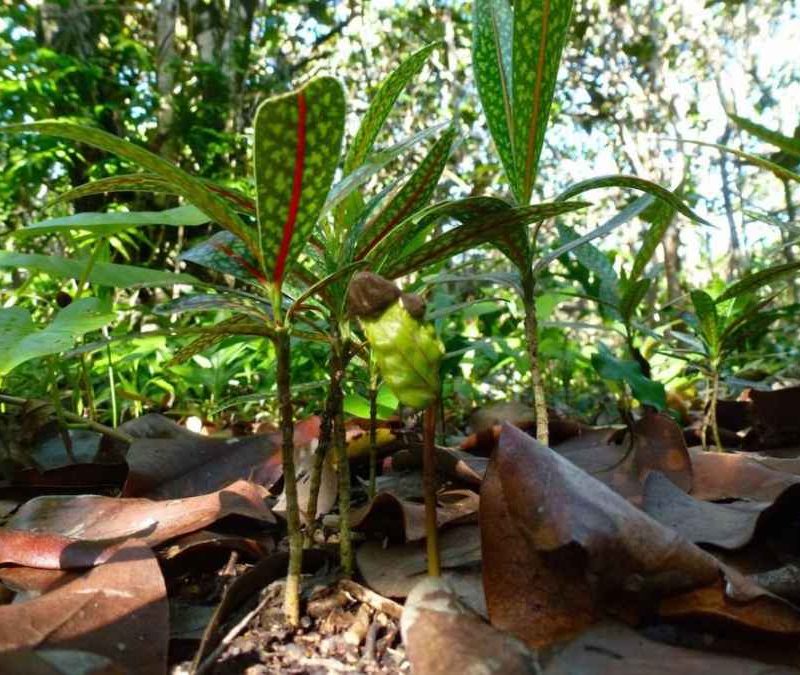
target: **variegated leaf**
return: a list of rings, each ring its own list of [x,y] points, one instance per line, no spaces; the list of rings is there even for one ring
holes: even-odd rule
[[[416,211],[425,206],[432,196],[445,165],[451,153],[457,132],[455,128],[450,128],[434,145],[414,172],[401,188],[394,193],[363,228],[359,239],[360,249],[355,259],[362,259],[385,237],[400,223]]]
[[[263,268],[269,280],[279,287],[287,270],[298,258],[319,217],[329,191],[340,156],[345,114],[344,92],[340,83],[331,77],[321,77],[313,80],[302,89],[269,99],[260,106],[256,114],[254,151],[259,235]]]
[[[194,263],[220,273],[228,274],[248,283],[267,283],[267,279],[259,268],[257,260],[242,241],[229,232],[224,231],[216,234],[200,244],[181,254],[180,259],[185,261]]]
[[[177,350],[165,365],[167,367],[178,365],[209,349],[232,335],[240,335],[247,326],[253,323],[253,319],[245,315],[235,315],[215,325],[215,331],[204,334]],[[229,328],[231,332],[226,332]]]
[[[111,153],[128,160],[149,172],[156,175],[170,183],[178,194],[205,213],[213,220],[245,241],[256,251],[251,231],[228,204],[210,191],[199,181],[178,167],[140,146],[96,128],[55,120],[46,120],[31,123],[0,126],[0,133],[38,133],[83,143]]]
[[[227,293],[185,295],[157,306],[153,310],[155,314],[166,316],[173,315],[221,310],[231,310],[261,321],[268,321],[272,319],[271,307],[265,302],[258,299],[233,292]]]
[[[437,44],[432,43],[415,52],[398,66],[381,84],[378,90],[372,99],[370,105],[348,150],[344,163],[345,174],[349,174],[364,162],[379,132],[392,109],[399,95],[413,77],[420,71]]]
[[[512,73],[513,15],[508,0],[474,0],[473,45],[472,59],[478,91],[492,137],[515,196],[519,198],[521,194],[515,171],[513,142],[514,120],[512,105]]]
[[[675,217],[676,209],[671,205],[658,198],[640,217],[651,225],[643,239],[642,244],[636,254],[629,278],[630,283],[640,278]]]
[[[86,183],[61,194],[46,205],[47,209],[57,204],[75,200],[84,197],[112,192],[145,192],[175,194],[175,188],[170,182],[154,174],[142,173],[134,173],[107,177]]]
[[[515,159],[515,172],[518,185],[517,199],[520,204],[528,204],[531,197],[555,88],[561,57],[567,34],[573,4],[573,0],[515,0],[514,14],[512,106],[514,118],[513,142]]]

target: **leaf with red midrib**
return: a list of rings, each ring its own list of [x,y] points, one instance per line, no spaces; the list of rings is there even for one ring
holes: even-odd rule
[[[255,121],[255,170],[259,234],[264,276],[279,287],[291,265],[297,260],[310,235],[324,205],[340,156],[345,114],[344,93],[338,80],[323,76],[312,81],[302,89],[269,99],[258,108]]]

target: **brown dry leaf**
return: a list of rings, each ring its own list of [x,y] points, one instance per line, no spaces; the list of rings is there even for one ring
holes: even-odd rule
[[[702,501],[686,494],[661,474],[652,472],[645,483],[643,507],[644,511],[663,524],[679,532],[689,540],[696,543],[709,544],[731,550],[742,548],[751,542],[757,534],[757,530],[764,527],[769,519],[779,518],[781,514],[796,514],[800,498],[800,485],[789,486],[774,502],[735,502],[727,504],[719,504]]]
[[[239,515],[274,524],[275,518],[264,503],[267,493],[264,488],[247,481],[238,481],[222,490],[201,496],[165,501],[117,498],[89,495],[73,497],[40,497],[25,504],[10,519],[0,541],[6,560],[14,559],[30,566],[54,568],[93,565],[107,557],[107,546],[118,546],[121,539],[136,537],[143,545],[154,546],[179,535],[198,530],[229,515]],[[38,549],[31,546],[30,534],[49,535],[46,539],[47,546]],[[76,542],[93,542],[84,545]]]
[[[126,432],[136,437],[127,452],[129,474],[123,490],[124,497],[148,497],[156,499],[173,499],[209,493],[240,479],[250,479],[269,488],[281,477],[280,440],[277,434],[222,439],[196,434],[158,415],[152,414],[137,419],[121,427]],[[302,435],[306,429],[301,426],[295,435]]]
[[[743,453],[704,452],[701,448],[690,448],[694,477],[691,494],[697,499],[708,501],[715,501],[733,498],[769,502],[773,501],[790,486],[800,482],[800,476],[775,470]]]
[[[778,390],[768,391],[752,389],[745,390],[740,398],[751,403],[752,428],[745,438],[745,447],[752,449],[766,449],[800,445],[800,418],[797,413],[800,408],[800,387],[791,387]]]
[[[533,675],[540,672],[536,655],[517,639],[492,627],[460,602],[454,590],[442,579],[426,578],[415,586],[407,598],[401,619],[401,631],[407,655],[415,675],[447,675],[476,672],[486,675],[498,674]]]
[[[42,649],[44,650],[22,650],[0,654],[0,672],[6,675],[125,675],[125,670],[106,657],[84,651],[70,650]]]
[[[48,648],[86,651],[107,657],[131,673],[163,673],[166,669],[169,628],[165,585],[158,565],[152,552],[146,546],[130,545],[116,552],[106,564],[93,568],[83,575],[41,596],[23,603],[0,606],[0,651]]]
[[[604,622],[587,630],[555,655],[546,665],[543,675],[579,675],[588,674],[619,675],[643,675],[649,673],[658,673],[662,675],[706,675],[713,674],[738,675],[790,675],[800,673],[798,670],[784,666],[775,666],[744,658],[721,655],[671,646],[650,640],[624,625]]]
[[[542,646],[573,636],[597,620],[602,610],[618,612],[632,619],[658,599],[705,588],[724,596],[721,579],[727,582],[726,594],[736,597],[741,611],[728,614],[732,620],[749,625],[759,622],[769,623],[771,609],[776,616],[793,615],[800,627],[800,614],[727,568],[723,568],[715,558],[640,511],[618,495],[562,457],[512,427],[505,426],[498,449],[490,462],[481,493],[481,522],[484,586],[491,623],[520,637],[533,647]],[[733,602],[722,596],[713,614],[718,615]]]
[[[384,536],[395,542],[409,542],[425,538],[425,508],[423,504],[402,499],[389,492],[381,492],[375,496],[373,500],[364,506],[351,511],[350,521],[353,528]],[[438,495],[437,520],[439,527],[454,521],[461,521],[477,513],[479,500],[478,495],[470,490],[452,490]]]
[[[667,415],[647,409],[642,418],[636,422],[633,428],[634,442],[634,464],[636,475],[642,484],[650,472],[657,471],[664,475],[675,485],[685,492],[690,491],[692,486],[692,465],[690,456],[684,440],[681,428]]]
[[[425,575],[427,571],[425,541],[417,541],[404,544],[384,546],[380,541],[368,541],[359,547],[356,553],[356,564],[367,585],[382,596],[403,599]],[[455,588],[458,595],[465,603],[481,615],[486,615],[480,569],[481,554],[479,528],[474,525],[457,525],[440,531],[440,551],[444,578]]]

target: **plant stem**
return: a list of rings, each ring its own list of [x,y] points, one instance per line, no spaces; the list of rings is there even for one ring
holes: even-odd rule
[[[321,418],[320,435],[317,447],[315,451],[310,480],[309,495],[306,511],[306,518],[308,525],[306,540],[306,545],[311,546],[317,515],[318,501],[321,484],[322,473],[327,454],[331,444],[333,419],[335,412],[334,408],[333,377],[331,377],[324,407]],[[331,357],[331,365],[333,360]]]
[[[369,488],[368,495],[370,499],[374,499],[376,492],[377,466],[377,370],[370,357],[370,377],[369,400],[370,412],[369,427],[369,440],[370,444],[369,453]]]
[[[62,406],[57,386],[58,378],[58,371],[55,359],[48,359],[52,368],[51,374],[52,380],[50,389],[50,393],[52,402],[58,422],[59,434],[60,434],[69,460],[72,464],[76,464],[77,460],[73,451],[72,440],[66,422],[65,412]]]
[[[286,513],[289,544],[289,560],[284,599],[284,613],[286,621],[291,627],[299,626],[299,603],[300,577],[302,562],[302,539],[300,528],[296,475],[294,461],[294,431],[293,410],[290,385],[290,339],[288,328],[284,326],[277,326],[274,341],[277,359],[277,383],[280,411],[280,423],[282,435],[282,457],[284,477],[284,486],[286,497]]]
[[[350,527],[350,475],[344,423],[342,382],[344,377],[345,364],[344,355],[344,345],[342,341],[338,323],[334,322],[332,345],[332,353],[331,392],[333,396],[333,407],[334,411],[333,426],[333,437],[337,463],[339,514],[340,560],[343,572],[346,577],[352,576],[353,570],[353,560]]]
[[[711,385],[711,392],[709,406],[707,413],[710,420],[714,442],[716,446],[717,452],[724,452],[725,450],[721,441],[719,431],[716,412],[719,393],[719,384],[720,378],[718,369],[714,368]]]
[[[432,577],[441,577],[441,566],[438,541],[436,499],[437,484],[436,475],[435,441],[437,401],[433,401],[424,413],[423,464],[423,485],[425,508],[426,540],[428,575]]]
[[[549,445],[548,417],[546,397],[539,359],[538,334],[538,326],[536,314],[535,295],[535,281],[531,273],[522,279],[523,297],[525,334],[530,360],[530,365],[537,433],[537,440],[544,445]]]

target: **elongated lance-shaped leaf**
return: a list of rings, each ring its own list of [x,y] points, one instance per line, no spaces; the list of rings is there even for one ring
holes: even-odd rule
[[[520,204],[529,204],[546,131],[560,63],[568,29],[573,4],[573,0],[516,0],[514,8],[513,67],[513,95],[515,172],[519,183],[519,192],[516,196]]]
[[[600,226],[583,235],[560,246],[538,260],[533,269],[533,274],[537,274],[554,260],[567,253],[571,252],[584,244],[597,238],[605,236],[615,229],[628,222],[651,204],[652,198],[647,195],[634,201],[617,214]],[[561,197],[553,203],[560,203]]]
[[[710,148],[736,156],[746,161],[751,164],[772,172],[775,176],[783,180],[796,182],[800,182],[800,174],[794,172],[782,166],[762,157],[733,148],[719,144],[693,140],[682,139],[674,142],[687,144]],[[673,139],[664,139],[667,140],[675,140]]]
[[[729,113],[729,117],[737,126],[760,139],[777,147],[798,160],[800,160],[800,138],[792,138],[770,129],[748,119]]]
[[[226,203],[206,188],[203,183],[176,166],[142,147],[96,128],[55,120],[48,120],[30,123],[0,126],[0,132],[11,133],[38,133],[83,143],[111,153],[128,160],[149,172],[163,178],[174,186],[176,192],[205,213],[213,220],[245,241],[255,250],[255,243],[250,235],[250,229]]]
[[[152,225],[195,226],[210,222],[210,217],[194,206],[189,205],[161,211],[109,212],[105,213],[91,212],[82,212],[69,216],[47,219],[14,231],[11,235],[20,238],[26,238],[48,234],[76,230],[83,230],[103,235],[111,234],[142,226]]]
[[[408,247],[413,245],[419,236],[424,236],[436,223],[448,218],[463,223],[471,222],[503,212],[509,212],[513,207],[502,199],[491,197],[481,196],[437,203],[414,214],[399,225],[370,252],[368,258],[379,263],[385,258],[399,258]]]
[[[515,229],[511,228],[502,230],[496,238],[492,240],[494,244],[512,263],[522,273],[531,269],[533,252],[532,251],[530,234],[527,227],[524,225]]]
[[[5,375],[18,365],[35,358],[55,354],[71,348],[78,337],[107,325],[114,319],[114,313],[96,297],[79,299],[57,313],[52,322],[43,329],[38,329],[27,310],[18,307],[4,308],[0,309],[0,376]]]
[[[649,180],[635,176],[619,174],[621,175],[607,175],[589,179],[572,185],[559,195],[555,201],[569,199],[590,190],[609,187],[616,187],[634,189],[645,192],[664,201],[691,220],[706,225],[711,225],[695,212],[673,191]]]
[[[287,270],[298,258],[314,228],[327,197],[340,156],[345,114],[344,92],[340,83],[331,77],[321,77],[313,80],[302,89],[269,99],[260,106],[256,114],[254,151],[259,233],[264,271],[269,280],[279,287]]]
[[[472,61],[478,91],[491,134],[515,197],[519,200],[522,193],[516,174],[514,159],[514,117],[512,97],[513,66],[512,55],[514,32],[514,19],[508,0],[474,0]]]
[[[699,323],[701,333],[712,355],[716,352],[719,341],[719,319],[714,299],[705,292],[701,290],[695,290],[690,293],[691,300]]]
[[[413,147],[448,126],[447,123],[440,123],[416,133],[393,145],[370,154],[360,165],[332,187],[328,195],[322,214],[326,213],[338,205],[390,162],[399,157]]]
[[[122,288],[153,286],[167,286],[177,284],[195,284],[199,281],[189,274],[175,273],[128,265],[96,261],[92,266],[86,279],[90,283],[102,286]],[[0,251],[0,267],[22,268],[47,274],[54,278],[83,279],[87,266],[87,261],[70,259],[49,255]]]
[[[629,323],[638,306],[644,298],[652,283],[652,278],[641,278],[633,281],[628,280],[625,285],[625,290],[619,303],[619,311],[624,321]]]
[[[293,302],[287,313],[287,318],[301,310],[302,306],[308,299],[319,295],[325,305],[330,305],[331,297],[325,291],[332,285],[345,279],[349,280],[350,276],[357,270],[365,266],[366,261],[355,261],[343,267],[317,282],[309,287],[298,296]],[[345,302],[344,294],[341,294],[342,302]]]
[[[790,276],[794,276],[800,269],[800,261],[777,265],[744,277],[727,288],[716,300],[717,303],[757,290],[766,285],[783,279]]]
[[[356,258],[361,260],[404,219],[427,204],[433,194],[453,147],[457,132],[455,128],[450,128],[435,144],[405,184],[394,194],[390,197],[385,205],[364,227],[359,240],[361,246]]]
[[[431,43],[411,55],[404,61],[382,82],[373,98],[354,138],[348,149],[344,162],[344,170],[347,175],[362,164],[367,157],[378,134],[400,94],[414,76],[418,74],[438,43]]]
[[[475,220],[455,228],[425,243],[401,257],[388,259],[379,270],[382,275],[393,278],[416,271],[449,257],[494,240],[505,228],[515,228],[589,206],[587,202],[561,202],[521,207],[517,207],[484,219]]]
[[[61,194],[48,203],[44,208],[50,208],[55,205],[85,197],[112,192],[145,192],[175,194],[175,187],[168,181],[154,174],[144,173],[132,173],[103,178],[86,183]]]
[[[184,346],[174,353],[172,357],[165,365],[169,367],[178,365],[207,350],[231,336],[247,334],[248,327],[257,327],[252,318],[243,314],[237,314],[214,325],[215,331],[204,334]],[[262,333],[251,333],[255,335],[263,334],[263,327],[258,326]]]
[[[251,297],[230,292],[231,293],[204,294],[186,295],[154,307],[153,313],[164,316],[223,310],[231,310],[239,314],[246,315],[261,321],[270,321],[272,317],[271,306],[267,303]]]
[[[651,207],[642,214],[642,219],[652,223],[644,237],[641,245],[635,256],[630,275],[628,280],[632,283],[640,278],[662,240],[675,217],[676,211],[670,204],[659,199],[654,202]]]
[[[244,242],[229,232],[223,231],[214,235],[200,244],[181,254],[180,259],[187,262],[191,262],[214,271],[230,275],[251,284],[267,284],[267,279],[260,269],[256,258],[249,250]]]
[[[255,216],[257,211],[256,203],[254,199],[238,190],[228,187],[220,185],[213,181],[206,179],[201,179],[201,182],[212,192],[228,203],[233,210],[240,213]]]

